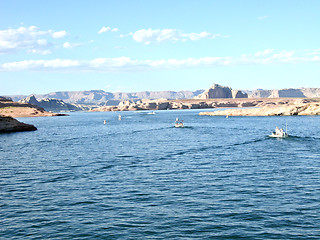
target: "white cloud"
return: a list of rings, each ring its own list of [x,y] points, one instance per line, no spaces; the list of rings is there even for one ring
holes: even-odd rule
[[[65,31],[60,31],[58,32],[53,32],[52,37],[55,38],[62,38],[66,36],[67,34],[67,32]]]
[[[65,42],[63,45],[64,48],[69,49],[75,48],[81,46],[85,45],[85,43],[75,43]],[[90,40],[89,44],[91,42]]]
[[[110,58],[98,58],[91,60],[78,60],[64,59],[42,60],[28,60],[16,62],[11,62],[0,64],[0,71],[26,71],[65,72],[119,72],[163,70],[170,69],[178,69],[201,68],[224,66],[259,65],[274,64],[286,63],[289,64],[296,64],[308,62],[320,62],[320,55],[308,55],[307,53],[298,55],[295,51],[277,51],[268,49],[254,54],[247,54],[236,57],[227,56],[223,57],[207,57],[197,58],[175,59],[143,60],[136,60],[128,57]]]
[[[132,33],[132,37],[134,41],[139,42],[146,44],[149,44],[155,42],[159,42],[157,43],[168,41],[176,42],[179,41],[188,41],[186,40],[196,41],[202,39],[212,39],[220,37],[226,37],[228,36],[223,36],[220,34],[214,34],[206,32],[196,33],[184,33],[176,29],[156,29],[154,30],[150,28],[148,29],[142,29]]]
[[[268,18],[268,16],[260,16],[259,15],[258,20],[263,20]]]
[[[20,28],[14,29],[0,30],[0,53],[12,53],[24,50],[29,53],[46,54],[51,53],[51,49],[55,44],[48,40],[65,37],[67,33],[66,31],[60,31],[56,32],[52,30],[43,31],[39,30],[36,26],[25,27],[21,26]]]
[[[113,32],[117,32],[120,30],[118,28],[104,27],[103,27],[99,30],[98,34],[99,34],[110,31]]]
[[[254,54],[256,57],[265,56],[269,55],[275,50],[273,49],[267,49],[263,51],[260,51]]]
[[[98,33],[100,34],[108,31],[112,28],[109,27],[102,27],[99,31]]]

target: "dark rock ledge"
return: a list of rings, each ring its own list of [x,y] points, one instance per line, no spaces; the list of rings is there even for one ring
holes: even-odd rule
[[[11,117],[4,116],[0,116],[0,133],[20,132],[25,131],[34,131],[38,129],[33,125],[23,123]]]

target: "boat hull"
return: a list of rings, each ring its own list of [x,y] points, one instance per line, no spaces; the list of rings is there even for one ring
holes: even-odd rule
[[[274,138],[286,138],[290,136],[287,134],[272,134],[270,135],[269,136],[269,137]]]

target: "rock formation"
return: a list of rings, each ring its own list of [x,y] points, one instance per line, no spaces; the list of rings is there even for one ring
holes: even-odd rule
[[[30,96],[25,98],[19,101],[19,102],[23,103],[32,104],[42,108],[46,110],[47,111],[56,112],[65,111],[76,111],[83,110],[85,109],[71,104],[65,103],[64,101],[56,99],[50,98],[48,98],[37,100],[35,96],[33,95]]]
[[[221,98],[232,98],[232,89],[229,87],[222,86],[217,84],[213,84],[212,86],[201,94],[200,94],[194,98],[197,99],[204,99]]]
[[[202,93],[195,97],[195,99],[205,99],[224,98],[247,98],[248,96],[247,94],[239,90],[232,90],[232,88],[224,86],[219,85],[217,84],[213,84],[211,87]]]
[[[129,100],[150,99],[151,100],[163,98],[170,99],[191,99],[204,91],[205,90],[187,91],[177,91],[179,92],[171,91],[153,91],[133,92],[129,93],[123,92],[117,92],[113,93],[100,90],[92,90],[88,91],[72,91],[54,92],[47,94],[35,95],[36,99],[51,98],[63,100],[66,103],[74,104],[105,105],[105,106],[114,105],[114,101],[117,101],[117,105],[121,101],[125,100]],[[14,101],[18,101],[28,96],[15,95],[17,96],[11,96]]]
[[[248,98],[248,94],[240,90],[232,90],[232,98]]]
[[[0,101],[11,101],[13,100],[9,97],[6,97],[0,96]]]
[[[0,133],[18,132],[23,131],[34,131],[38,129],[35,126],[28,124],[23,123],[11,117],[3,116],[0,115]]]
[[[320,88],[287,88],[289,89],[285,89],[275,90],[277,89],[271,90],[267,90],[259,89],[251,91],[246,91],[249,93],[249,97],[252,98],[284,98],[288,97],[293,98],[316,98],[320,97]]]
[[[264,99],[258,100],[260,99],[241,98],[235,99],[229,98],[231,99],[200,99],[178,100],[170,100],[166,99],[152,100],[144,99],[136,101],[130,100],[123,101],[117,106],[103,106],[90,110],[93,111],[123,111],[146,110],[159,110],[182,109],[193,109],[216,108],[225,108],[248,107],[280,106],[303,104],[317,102],[317,99],[302,99],[288,98],[280,99],[272,98]]]
[[[44,116],[62,116],[66,114],[51,113],[46,111],[42,108],[32,104],[26,103],[13,102],[13,101],[7,99],[1,98],[0,101],[0,115],[8,116],[13,117],[23,117]]]

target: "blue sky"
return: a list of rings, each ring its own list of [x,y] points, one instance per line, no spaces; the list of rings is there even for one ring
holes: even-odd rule
[[[145,1],[123,0],[86,1],[38,0],[0,0],[0,95],[37,94],[59,91],[103,90],[112,92],[121,91],[127,92],[140,91],[189,90],[206,89],[214,83],[229,86],[235,89],[274,89],[296,87],[320,87],[320,34],[319,30],[320,16],[320,0],[299,1],[292,0],[262,1],[252,0],[232,1],[198,0],[200,1],[178,0]]]

